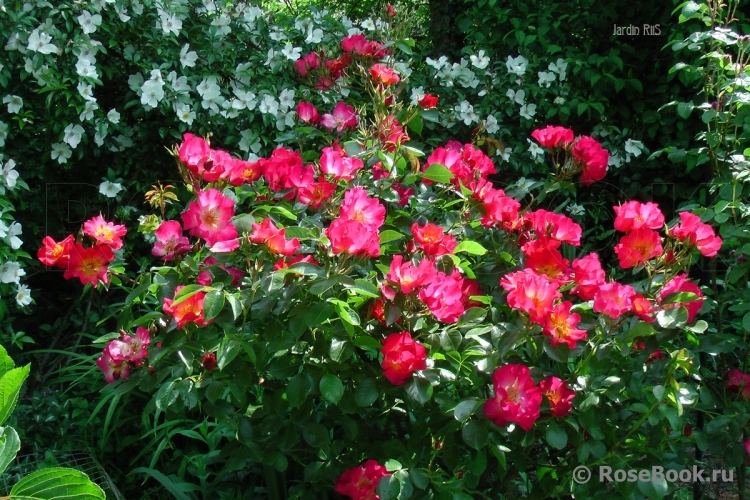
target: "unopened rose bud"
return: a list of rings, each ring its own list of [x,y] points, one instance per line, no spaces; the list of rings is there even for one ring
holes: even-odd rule
[[[737,257],[737,262],[741,264],[742,263],[746,262],[748,260],[746,256],[743,254],[741,254],[741,255]]]
[[[689,424],[686,424],[683,429],[683,435],[686,437],[691,437],[693,434],[693,426]]]
[[[442,440],[438,438],[434,438],[433,441],[433,449],[438,450],[442,449],[443,445],[443,444]]]
[[[204,369],[208,371],[212,371],[216,369],[217,365],[216,354],[212,352],[204,355],[202,359],[202,365]]]

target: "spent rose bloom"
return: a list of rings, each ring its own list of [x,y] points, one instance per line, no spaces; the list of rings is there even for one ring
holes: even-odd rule
[[[568,415],[572,408],[572,402],[575,397],[575,392],[568,387],[566,382],[554,376],[549,376],[539,383],[540,390],[548,400],[550,404],[550,413],[556,417],[564,417]]]
[[[381,466],[374,460],[369,460],[363,464],[347,470],[339,477],[335,481],[335,491],[340,494],[348,496],[352,500],[378,500],[379,498],[376,492],[379,482],[381,478],[390,475],[383,466]]]
[[[102,371],[105,377],[106,383],[112,383],[118,379],[127,380],[130,373],[130,366],[128,362],[124,361],[116,361],[112,359],[107,348],[105,348],[100,356],[95,363]]]
[[[535,385],[527,366],[520,364],[508,364],[496,369],[492,376],[495,395],[484,404],[484,415],[498,426],[504,426],[508,423],[515,423],[525,430],[530,431],[535,421],[539,418],[542,396],[542,392],[539,387]]]
[[[126,235],[128,229],[123,225],[116,225],[111,222],[105,221],[101,215],[99,215],[85,222],[83,228],[84,234],[95,239],[97,244],[107,245],[115,250],[120,249],[123,245],[122,237]]]
[[[641,203],[637,201],[630,201],[622,205],[613,207],[616,214],[614,225],[615,229],[624,232],[640,229],[649,229],[658,230],[663,228],[665,220],[663,215],[657,204],[649,202],[645,203]]]
[[[632,310],[632,299],[636,294],[635,289],[628,285],[622,285],[616,282],[611,282],[600,285],[594,297],[593,312],[598,313],[602,313],[614,319]]]
[[[688,244],[697,248],[704,257],[714,257],[718,252],[722,244],[722,239],[715,235],[713,228],[709,225],[701,222],[700,217],[688,212],[680,212],[681,223],[676,225],[669,231],[672,236]]]
[[[688,313],[688,322],[692,323],[695,317],[703,306],[703,294],[696,284],[687,280],[687,273],[676,276],[663,286],[659,292],[658,299],[660,306],[664,310],[682,306],[686,308]],[[675,302],[668,304],[663,303],[670,295],[678,292],[687,292],[695,294],[698,298],[685,302]]]
[[[384,371],[384,375],[393,385],[402,385],[410,379],[414,371],[426,369],[426,351],[423,345],[413,340],[409,332],[403,331],[404,332],[390,334],[383,341],[383,346],[381,352],[383,355],[382,367]]]

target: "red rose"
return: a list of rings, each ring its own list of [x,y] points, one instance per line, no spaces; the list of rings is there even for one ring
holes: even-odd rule
[[[384,357],[382,364],[385,376],[393,385],[402,385],[409,379],[414,371],[421,370],[426,368],[426,349],[419,343],[414,341],[409,333],[405,331],[404,332],[391,334],[383,341],[383,347],[381,351]]]

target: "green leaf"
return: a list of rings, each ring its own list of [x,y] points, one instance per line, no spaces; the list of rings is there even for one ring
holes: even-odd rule
[[[334,404],[338,404],[344,394],[344,384],[338,376],[328,373],[323,376],[320,381],[319,386],[323,398]]]
[[[743,318],[742,323],[743,327],[746,332],[750,333],[750,311],[743,316]]]
[[[438,183],[447,184],[453,179],[454,175],[448,168],[443,165],[436,163],[432,163],[422,175],[423,178],[431,180]]]
[[[313,386],[311,379],[306,373],[299,373],[291,378],[287,387],[286,394],[287,392],[287,401],[292,407],[299,408],[303,403],[312,390]]]
[[[408,128],[416,133],[416,134],[421,135],[423,128],[423,123],[420,114],[416,114],[413,119],[410,120],[407,124]]]
[[[355,400],[356,404],[361,407],[370,407],[379,397],[376,380],[372,378],[368,378],[359,383],[354,392]]]
[[[0,474],[2,474],[8,466],[15,458],[17,453],[20,449],[21,444],[17,433],[14,428],[8,426],[3,428],[0,434]]]
[[[220,372],[238,355],[242,347],[240,343],[237,341],[225,336],[222,340],[217,353],[217,366]]]
[[[132,473],[143,473],[149,475],[157,481],[178,500],[194,500],[195,497],[186,493],[186,490],[195,489],[188,483],[184,483],[176,484],[171,478],[156,470],[150,468],[140,467],[132,471]]]
[[[462,437],[465,443],[472,448],[479,450],[487,444],[489,436],[486,422],[477,420],[471,420],[462,428]]]
[[[92,482],[87,475],[74,469],[56,467],[36,471],[24,477],[11,489],[10,498],[28,500],[67,500],[71,499],[80,500],[106,500],[105,495],[101,488]]]
[[[413,487],[409,472],[406,470],[397,470],[394,474],[400,485],[400,490],[398,498],[400,500],[406,500],[410,498],[413,492]]]
[[[403,468],[402,464],[398,461],[394,459],[387,459],[384,465],[386,469],[388,472],[392,472],[400,470]]]
[[[548,427],[546,434],[546,439],[550,446],[559,450],[563,449],[567,445],[568,439],[567,434],[564,429],[555,424],[556,423],[551,422]]]
[[[665,310],[661,310],[657,312],[656,317],[658,324],[663,328],[669,329],[678,327],[683,325],[687,322],[688,314],[686,308],[681,306],[681,307],[672,308]]]
[[[380,500],[394,500],[398,499],[400,492],[400,481],[393,475],[388,475],[381,478],[378,484],[377,493]]]
[[[394,230],[385,230],[380,233],[380,244],[382,245],[389,242],[398,240],[403,238],[404,234]]]
[[[453,253],[456,254],[461,252],[465,252],[474,255],[483,255],[487,253],[487,249],[480,244],[474,241],[468,240],[462,240],[455,249]]]
[[[313,447],[321,447],[330,444],[330,438],[328,430],[323,425],[316,423],[308,423],[303,428],[303,437],[308,444]]]
[[[667,495],[668,489],[668,485],[665,479],[657,481],[653,478],[650,479],[652,480],[644,482],[639,480],[637,484],[639,491],[651,500],[661,500]]]
[[[628,332],[626,339],[632,339],[638,337],[643,337],[653,335],[657,333],[654,327],[649,323],[642,321],[633,326]]]
[[[204,299],[204,315],[205,321],[215,318],[220,313],[224,306],[225,301],[224,290],[213,290],[207,293]]]
[[[23,367],[11,369],[4,374],[0,379],[0,425],[3,425],[13,411],[16,405],[20,391],[24,381],[28,377],[30,369],[30,363]]]
[[[462,423],[469,419],[474,413],[480,405],[481,401],[476,398],[470,398],[460,402],[455,408],[453,413],[455,419]]]
[[[667,295],[662,301],[661,304],[682,303],[698,300],[699,296],[697,294],[690,292],[678,292]]]
[[[680,102],[677,107],[677,113],[681,118],[686,119],[690,116],[694,107],[693,102]]]
[[[10,357],[4,347],[0,344],[0,377],[1,377],[10,370],[15,367],[14,361]]]

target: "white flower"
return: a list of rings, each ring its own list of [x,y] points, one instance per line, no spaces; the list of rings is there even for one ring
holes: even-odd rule
[[[77,18],[80,25],[81,25],[82,29],[85,34],[89,34],[94,33],[97,29],[97,27],[101,25],[102,19],[101,15],[97,14],[92,15],[92,14],[85,10],[83,10],[81,15]]]
[[[115,197],[119,192],[123,190],[121,184],[108,181],[105,181],[100,184],[99,189],[99,193],[109,198]]]
[[[191,108],[188,104],[183,103],[180,107],[176,109],[177,117],[183,122],[189,124],[187,125],[192,125],[193,120],[196,118],[196,114]]]
[[[281,52],[285,57],[290,60],[295,61],[300,58],[302,49],[298,47],[294,47],[291,43],[287,42]]]
[[[208,109],[210,115],[220,114],[219,106],[222,106],[224,104],[225,100],[221,95],[217,94],[212,94],[206,97],[202,100],[201,105],[204,109]]]
[[[280,93],[279,98],[279,107],[282,112],[285,112],[291,108],[295,105],[294,96],[295,98],[295,91],[291,89],[285,89]]]
[[[432,67],[436,70],[438,71],[444,67],[445,66],[449,64],[446,56],[442,56],[436,61],[428,57],[424,60],[428,65]]]
[[[19,34],[14,32],[10,36],[8,41],[5,47],[5,50],[10,51],[16,50],[22,53],[26,53],[27,51],[20,38]]]
[[[363,34],[362,30],[356,27],[352,27],[348,29],[347,34],[349,36],[359,35]]]
[[[110,146],[110,150],[114,152],[120,152],[124,151],[127,147],[132,147],[133,143],[131,139],[124,135],[120,134],[112,139],[116,142]]]
[[[264,64],[264,65],[268,66],[272,63],[274,58],[276,57],[277,53],[272,48],[268,50],[267,55],[267,59]]]
[[[521,107],[520,114],[522,117],[531,120],[536,113],[536,105],[534,104],[525,104]]]
[[[242,150],[246,152],[252,151],[253,153],[257,153],[261,150],[261,146],[258,135],[251,129],[246,129],[241,132],[242,139],[240,140],[239,147]]]
[[[119,112],[115,109],[111,109],[107,114],[107,119],[113,124],[118,124],[121,116]]]
[[[368,18],[360,24],[362,28],[367,30],[369,31],[373,31],[377,28],[375,24],[371,18]]]
[[[163,84],[153,80],[148,80],[141,87],[142,92],[141,99],[141,103],[145,106],[150,106],[155,109],[158,105],[158,103],[164,96]]]
[[[294,126],[296,113],[295,111],[290,111],[285,114],[280,112],[277,118],[276,126],[279,131],[283,131],[285,128]]]
[[[1,219],[0,220],[0,238],[5,238],[7,235],[8,227],[5,222]],[[1,190],[0,193],[2,193]]]
[[[84,105],[84,109],[79,116],[79,120],[86,121],[90,120],[94,118],[94,111],[98,109],[98,103],[91,101],[86,101]]]
[[[174,15],[168,16],[164,15],[161,19],[162,24],[162,28],[165,34],[173,33],[175,35],[179,35],[179,33],[182,28],[182,21]]]
[[[556,77],[555,73],[551,72],[538,72],[538,84],[540,87],[544,85],[546,88],[550,88],[551,83],[555,81]]]
[[[412,70],[406,62],[396,62],[393,66],[393,70],[397,73],[404,79],[408,78],[412,74]]]
[[[566,70],[568,65],[569,64],[559,57],[555,63],[550,63],[548,67],[549,70],[559,75],[559,80],[564,81],[566,77]]]
[[[21,97],[14,95],[6,95],[3,99],[3,103],[7,104],[8,112],[14,114],[19,113],[23,106],[23,100]]]
[[[150,74],[150,80],[154,81],[160,84],[160,85],[164,85],[164,82],[160,69],[153,69]]]
[[[307,36],[304,43],[313,44],[318,44],[322,41],[323,37],[323,31],[318,28],[314,28],[313,24],[309,24],[307,32]]]
[[[457,114],[459,119],[463,121],[466,125],[470,125],[475,122],[479,122],[479,118],[477,114],[473,109],[473,106],[465,100],[460,103],[460,105],[454,108]]]
[[[523,76],[526,72],[526,68],[528,61],[522,56],[520,55],[515,58],[508,56],[508,61],[507,59],[506,65],[508,72],[519,76]]]
[[[232,108],[239,110],[245,109],[252,110],[257,106],[257,102],[255,94],[249,91],[245,91],[238,89],[236,89],[233,91],[236,97],[232,102]]]
[[[57,159],[58,163],[67,163],[67,161],[72,155],[72,151],[68,145],[64,143],[56,143],[51,145],[52,148],[51,153],[51,159],[53,160]]]
[[[558,96],[553,101],[555,105],[562,105],[566,102],[564,97],[560,96]]]
[[[425,96],[425,93],[422,86],[414,88],[413,88],[411,92],[411,101],[410,101],[413,106],[417,106],[419,101]]]
[[[92,85],[83,82],[79,82],[77,88],[80,95],[85,99],[91,101],[96,101],[96,99],[93,95]]]
[[[581,205],[579,205],[574,203],[570,205],[565,209],[573,216],[579,216],[585,214],[585,208]]]
[[[0,121],[0,147],[3,147],[7,138],[8,134],[7,135],[8,125],[4,122]]]
[[[615,152],[609,155],[608,164],[608,166],[612,166],[614,168],[618,168],[622,165],[623,161],[622,157],[619,155],[619,151],[615,151]]]
[[[44,54],[49,54],[57,52],[57,47],[53,44],[49,43],[53,39],[50,35],[44,32],[40,32],[37,28],[29,36],[27,49],[29,50],[38,52]]]
[[[22,240],[17,236],[22,234],[22,227],[20,223],[14,221],[9,227],[7,231],[7,237],[12,250],[18,250],[21,246],[23,244]]]
[[[520,105],[523,105],[525,102],[525,90],[521,89],[517,91],[514,91],[510,88],[506,94],[506,95],[510,100],[515,102]]]
[[[223,14],[217,18],[213,21],[212,21],[211,25],[217,27],[216,31],[218,36],[225,36],[231,32],[231,27],[229,26],[231,19],[225,14]]]
[[[283,32],[279,31],[272,31],[269,33],[269,37],[273,40],[279,42],[287,39],[286,35]]]
[[[13,159],[9,159],[0,169],[0,177],[8,188],[12,190],[15,186],[19,175],[15,169],[16,163]]]
[[[508,162],[510,158],[510,149],[506,148],[504,151],[499,148],[497,148],[495,154],[496,156],[500,156],[503,161]]]
[[[495,134],[500,128],[497,119],[493,115],[489,115],[485,121],[484,127],[488,134]]]
[[[489,65],[490,59],[489,57],[484,55],[486,51],[480,50],[477,55],[471,55],[470,58],[473,66],[479,69],[485,69]]]
[[[535,181],[526,179],[523,176],[516,181],[515,185],[518,189],[524,193],[528,193]]]
[[[84,133],[84,129],[79,125],[68,124],[64,131],[64,136],[63,141],[69,144],[73,148],[75,149],[81,141]]]
[[[76,65],[77,74],[83,77],[94,78],[98,78],[98,73],[96,69],[89,60],[85,59],[79,59]]]
[[[200,83],[196,89],[200,96],[205,100],[209,100],[216,97],[220,96],[220,89],[217,83],[217,77],[212,75],[206,78]]]
[[[180,62],[183,67],[194,67],[198,57],[197,53],[194,51],[189,51],[189,44],[185,44],[182,49],[180,53]]]
[[[25,275],[25,272],[17,262],[8,261],[1,265],[0,266],[0,282],[5,283],[20,283],[20,277]]]
[[[122,8],[116,5],[115,7],[115,11],[117,14],[121,22],[126,22],[130,20],[131,18],[127,13],[127,12],[126,8],[122,7]]]
[[[539,158],[543,157],[544,153],[543,149],[535,142],[532,142],[531,139],[527,139],[530,145],[529,147],[529,151],[534,159],[537,160],[537,158]]]
[[[141,4],[139,0],[132,0],[131,5],[132,10],[133,8],[133,12],[136,16],[140,16],[143,12],[144,8],[143,4]]]
[[[626,152],[633,155],[634,157],[638,157],[642,152],[643,146],[643,142],[631,139],[628,139],[626,142],[624,147]]]
[[[182,94],[188,94],[191,89],[186,76],[182,76],[178,78],[175,71],[171,71],[168,75],[167,79],[172,88],[174,92]]]
[[[30,289],[25,285],[21,285],[19,284],[17,289],[16,296],[16,301],[18,305],[23,307],[28,305],[32,302],[32,298],[30,293]]]
[[[259,112],[266,114],[271,114],[275,116],[278,112],[279,104],[272,95],[266,95],[262,101],[259,106]]]

